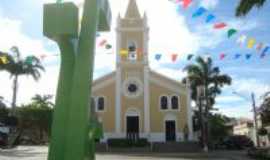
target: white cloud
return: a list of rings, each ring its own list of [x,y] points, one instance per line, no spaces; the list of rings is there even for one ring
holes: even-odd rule
[[[243,101],[243,98],[239,97],[235,95],[236,96],[218,96],[216,99],[216,103],[229,103],[227,102],[232,103],[242,101]]]
[[[202,0],[200,3],[200,5],[208,9],[213,9],[218,5],[219,1],[220,0]]]

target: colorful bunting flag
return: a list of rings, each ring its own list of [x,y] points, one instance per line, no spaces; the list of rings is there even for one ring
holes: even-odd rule
[[[250,38],[248,41],[247,47],[250,49],[254,47],[256,40],[254,38]]]
[[[249,60],[250,59],[252,55],[250,54],[246,54],[246,59]]]
[[[155,58],[158,62],[161,58],[163,56],[160,54],[156,54],[155,57]]]
[[[218,23],[214,25],[214,29],[222,29],[226,27],[228,25],[226,24],[222,22],[223,23]]]
[[[128,55],[128,51],[124,49],[120,50],[120,55],[123,56],[127,56]]]
[[[247,38],[247,36],[246,35],[242,35],[237,39],[237,43],[241,46],[244,44]]]
[[[41,56],[40,54],[40,59],[43,60],[48,56],[44,54],[42,54]]]
[[[236,54],[235,57],[235,59],[239,59],[241,56],[241,54]]]
[[[266,54],[267,52],[270,48],[269,46],[266,46],[262,52],[262,54]]]
[[[26,56],[25,64],[32,65],[33,62],[35,57],[33,56],[28,56],[27,58]]]
[[[237,30],[235,29],[229,29],[228,32],[228,38],[232,37],[233,35],[237,33]]]
[[[226,54],[222,53],[220,55],[220,60],[223,60],[226,56]]]
[[[206,19],[206,23],[210,23],[212,21],[216,18],[213,14],[209,14]]]
[[[189,8],[187,7],[191,4],[192,0],[182,0],[183,2],[183,7],[184,9]]]
[[[99,43],[99,47],[100,47],[104,46],[107,42],[108,41],[104,39]]]
[[[9,62],[7,57],[5,56],[0,56],[0,62],[3,64],[8,64]]]
[[[260,52],[263,47],[263,43],[258,43],[260,44],[257,44],[256,50],[259,52],[259,50]]]
[[[206,12],[207,12],[207,9],[203,7],[198,8],[193,14],[192,17],[194,18],[198,17],[202,15]]]
[[[111,49],[112,47],[112,45],[108,44],[104,47],[107,49]]]
[[[174,63],[177,59],[178,55],[176,54],[172,54],[172,60]]]
[[[190,54],[189,56],[188,54],[187,60],[190,61],[193,57],[195,55]]]

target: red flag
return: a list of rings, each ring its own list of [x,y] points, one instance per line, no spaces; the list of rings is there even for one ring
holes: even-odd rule
[[[226,27],[228,25],[224,23],[218,23],[214,25],[214,29],[221,29]]]
[[[263,43],[259,43],[256,48],[258,52],[262,49],[263,45]]]
[[[41,60],[45,59],[47,56],[48,55],[43,54],[41,55],[40,56]]]
[[[177,59],[178,55],[176,54],[172,54],[172,60],[174,63]]]
[[[221,53],[220,56],[220,60],[222,60],[227,56],[223,53]]]
[[[182,0],[183,2],[183,8],[185,9],[191,4],[192,0]]]
[[[105,40],[104,38],[99,44],[100,47],[104,46],[107,42],[106,38]]]

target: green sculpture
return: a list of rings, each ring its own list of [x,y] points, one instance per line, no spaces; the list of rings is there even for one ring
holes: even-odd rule
[[[95,159],[94,152],[94,141],[97,136],[101,136],[99,125],[91,118],[90,111],[91,88],[93,72],[96,31],[110,31],[111,11],[107,0],[85,0],[83,11],[83,15],[81,24],[79,24],[79,12],[77,7],[72,3],[63,3],[59,0],[56,3],[44,5],[44,35],[58,43],[61,53],[61,62],[56,100],[56,106],[54,112],[54,117],[52,129],[52,134],[49,151],[48,160],[91,160]]]

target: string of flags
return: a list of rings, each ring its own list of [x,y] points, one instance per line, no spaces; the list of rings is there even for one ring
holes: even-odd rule
[[[206,15],[205,23],[214,23],[213,25],[213,29],[216,30],[222,30],[226,29],[227,31],[227,36],[229,39],[236,35],[239,31],[238,30],[234,28],[230,28],[228,24],[219,20],[216,15],[215,15],[209,11],[205,7],[201,6],[200,6],[193,12],[192,17],[192,18],[196,18]],[[242,34],[237,38],[236,42],[240,47],[244,47],[245,46],[249,49],[256,49],[258,53],[259,52],[262,51],[261,54],[262,59],[268,51],[270,46],[266,43],[261,42],[257,41],[254,37],[248,37],[247,35],[243,34]],[[168,0],[176,4],[181,6],[181,4],[183,8],[186,9],[189,7],[192,2],[192,0]],[[226,57],[224,56],[220,56],[223,57],[219,59],[223,59]],[[247,58],[250,58],[252,56],[247,56]]]

